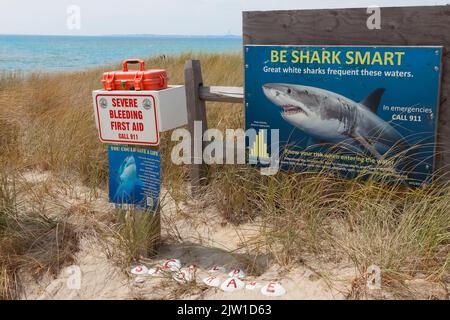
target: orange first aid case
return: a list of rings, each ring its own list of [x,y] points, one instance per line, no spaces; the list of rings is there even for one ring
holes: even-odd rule
[[[145,65],[143,60],[137,59],[129,59],[124,61],[123,62],[123,70],[119,71],[107,72],[103,74],[102,81],[104,89],[108,91],[121,90],[133,90],[137,91],[148,90],[162,90],[168,88],[168,79],[167,72],[162,69],[155,69],[145,70]],[[139,64],[139,70],[128,70],[128,64]]]

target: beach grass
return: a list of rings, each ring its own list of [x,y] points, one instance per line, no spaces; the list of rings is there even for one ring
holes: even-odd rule
[[[73,261],[74,254],[78,248],[78,234],[77,227],[67,221],[67,213],[62,205],[55,202],[45,204],[40,190],[23,179],[20,173],[0,168],[0,299],[17,299],[22,291],[20,284],[23,275],[39,278],[43,274],[48,273],[56,276],[62,269]]]
[[[368,266],[377,265],[383,272],[383,283],[387,288],[420,275],[432,281],[448,281],[450,266],[450,186],[442,183],[416,189],[370,181],[338,179],[325,173],[279,173],[273,176],[262,176],[255,168],[239,165],[214,165],[209,168],[208,183],[201,200],[218,209],[227,221],[237,225],[249,222],[259,225],[259,233],[246,244],[249,251],[271,255],[279,265],[290,265],[300,262],[305,255],[314,255],[318,261],[351,261],[364,279]],[[14,287],[17,257],[25,254],[28,244],[22,241],[24,230],[11,227],[10,220],[19,192],[12,187],[15,175],[25,170],[46,170],[59,177],[76,177],[94,191],[106,188],[108,171],[106,146],[98,141],[94,120],[91,91],[100,87],[101,72],[121,68],[117,65],[85,71],[53,74],[36,74],[25,77],[15,74],[3,75],[0,84],[0,158],[4,174],[0,191],[0,242],[7,241],[10,245],[1,247],[0,278],[1,297],[9,298]],[[201,60],[205,85],[243,86],[243,66],[241,54],[185,54],[177,56],[164,56],[147,59],[147,67],[167,68],[172,85],[183,83],[183,70],[185,61],[194,57]],[[178,203],[192,198],[189,192],[187,167],[171,164],[170,157],[171,147],[176,143],[170,141],[170,133],[164,133],[161,146],[163,186]],[[208,126],[220,129],[243,127],[243,108],[239,104],[207,103]],[[136,259],[146,240],[141,231],[129,224],[130,220],[122,216],[117,234],[130,263]],[[46,222],[35,216],[33,221],[39,225],[35,235],[53,230],[56,222]],[[73,247],[72,237],[68,237],[68,246]],[[41,216],[48,218],[50,213],[42,211]],[[12,231],[16,236],[6,238]]]

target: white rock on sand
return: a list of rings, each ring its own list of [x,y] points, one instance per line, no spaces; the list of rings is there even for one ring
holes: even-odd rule
[[[159,267],[154,268],[150,268],[148,271],[148,275],[155,277],[160,276],[162,276],[163,275],[162,268],[158,266]]]
[[[286,294],[286,291],[282,285],[278,282],[273,282],[271,281],[261,288],[261,293],[266,296],[273,297],[278,297],[283,295]]]
[[[139,276],[135,278],[134,282],[137,284],[141,284],[145,282],[145,278],[141,276]]]
[[[197,269],[196,266],[192,265],[187,268],[183,268],[181,269],[177,272],[173,274],[173,279],[178,282],[181,283],[189,283],[194,281],[195,280],[196,270]]]
[[[148,274],[148,268],[144,265],[138,265],[131,269],[131,273],[134,275],[143,275]]]
[[[203,279],[203,283],[204,283],[208,286],[215,287],[219,287],[221,284],[221,279],[215,276],[210,276],[208,277]]]
[[[246,273],[241,269],[239,268],[237,268],[233,270],[228,274],[230,278],[231,277],[236,277],[242,279],[246,277]]]
[[[173,272],[178,271],[181,269],[182,265],[180,260],[176,259],[168,259],[170,260],[165,260],[162,264],[162,268],[164,269],[168,269]]]
[[[220,288],[225,292],[231,293],[232,292],[241,290],[245,287],[245,283],[238,278],[234,277],[231,277],[226,280],[221,284]]]

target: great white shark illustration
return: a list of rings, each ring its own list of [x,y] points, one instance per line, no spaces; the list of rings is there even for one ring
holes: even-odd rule
[[[119,185],[113,198],[117,201],[121,201],[126,198],[133,196],[136,186],[140,186],[141,182],[137,174],[136,162],[134,156],[129,156],[124,159],[118,171],[119,179]]]
[[[400,133],[387,122],[382,119],[376,114],[378,106],[385,89],[381,88],[375,90],[359,103],[336,93],[315,87],[280,83],[263,84],[263,92],[270,101],[282,109],[281,115],[283,119],[316,140],[334,143],[343,142],[352,147],[370,154],[379,159],[385,158],[390,155],[395,155],[402,151],[406,152],[410,147]]]

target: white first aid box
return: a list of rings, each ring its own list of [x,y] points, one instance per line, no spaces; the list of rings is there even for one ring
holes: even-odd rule
[[[129,144],[153,146],[159,145],[160,141],[160,137],[159,133],[174,129],[183,126],[187,124],[187,112],[185,91],[185,87],[181,85],[173,85],[166,89],[155,91],[113,91],[99,90],[93,91],[93,102],[96,124],[101,142],[115,144]]]

